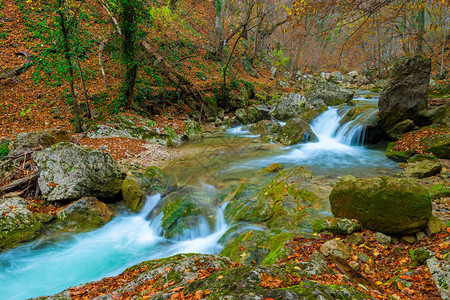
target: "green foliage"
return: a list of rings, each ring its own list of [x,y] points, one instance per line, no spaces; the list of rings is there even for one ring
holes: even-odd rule
[[[153,25],[157,30],[161,31],[165,31],[169,29],[173,26],[174,22],[178,15],[167,6],[163,6],[161,7],[152,7],[150,10],[150,14]]]
[[[1,144],[0,145],[0,160],[2,159],[9,154],[8,142],[6,141],[5,141]]]
[[[166,134],[170,137],[168,138],[175,139],[177,135],[175,131],[171,127],[167,126],[165,126]]]
[[[284,68],[289,62],[289,58],[284,56],[284,52],[283,49],[279,48],[281,49],[274,49],[272,52],[272,54],[275,60],[274,62],[274,66],[278,68]]]
[[[441,85],[437,85],[431,88],[430,88],[428,96],[431,98],[442,98],[440,97],[446,98],[450,97],[450,84],[443,84]]]

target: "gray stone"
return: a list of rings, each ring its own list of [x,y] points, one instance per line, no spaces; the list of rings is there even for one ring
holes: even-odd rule
[[[349,235],[356,231],[358,231],[361,229],[361,225],[348,219],[342,218],[327,218],[315,221],[312,223],[312,227],[313,231],[318,233],[322,232],[327,231],[331,232],[335,234],[345,235]]]
[[[416,237],[417,241],[419,241],[423,239],[425,236],[426,238],[426,234],[422,231],[418,231],[420,232],[416,233]]]
[[[76,232],[93,230],[102,226],[108,222],[113,218],[114,214],[104,203],[93,197],[86,197],[72,203],[63,209],[59,211],[56,215],[58,223],[62,225],[64,230],[71,231],[76,231]]]
[[[406,236],[402,236],[402,240],[407,243],[410,243],[411,244],[416,242],[417,241],[416,236],[408,235],[404,235]]]
[[[323,255],[328,256],[332,256],[340,258],[345,260],[346,259],[350,257],[350,252],[345,244],[340,241],[341,240],[334,239],[326,242],[321,245],[320,250]]]
[[[300,94],[294,93],[289,94],[285,95],[275,108],[273,114],[276,119],[283,120],[287,120],[297,115],[305,104],[306,100],[305,96]]]
[[[13,197],[0,200],[0,249],[7,249],[19,245],[19,243],[31,240],[39,235],[42,225],[37,219],[35,215],[28,209],[25,200],[19,197]]]
[[[433,279],[436,285],[443,300],[449,300],[450,298],[450,255],[447,255],[445,259],[439,261],[435,256],[427,260],[426,263],[429,269]]]
[[[429,82],[431,70],[431,59],[419,56],[408,57],[398,60],[392,69],[390,79],[387,85],[381,94],[378,102],[380,123],[382,129],[386,132],[398,123],[404,120],[409,119],[419,124],[420,120],[419,112],[425,109],[427,105],[427,99],[429,86]]]
[[[51,147],[38,152],[33,153],[33,158],[42,171],[38,180],[39,187],[43,195],[47,200],[54,201],[69,199],[76,199],[87,196],[102,197],[115,197],[119,192],[122,184],[121,177],[121,172],[118,165],[113,159],[110,154],[102,151],[86,149],[71,143],[59,143]]]
[[[376,232],[373,237],[378,243],[383,244],[390,244],[392,240],[392,238],[391,237],[384,234],[380,232]]]
[[[348,243],[356,245],[360,245],[364,243],[365,241],[363,236],[355,233],[351,235],[346,237],[345,240],[346,243]]]
[[[348,90],[344,89],[337,84],[327,81],[322,81],[324,82],[319,82],[312,87],[307,91],[306,98],[313,101],[319,99],[323,100],[325,104],[329,106],[343,104],[341,103],[346,103],[352,100],[354,93]]]
[[[37,132],[22,133],[18,134],[15,140],[10,143],[10,155],[14,155],[18,154],[41,147],[46,148],[54,144],[61,142],[66,142],[70,140],[70,137],[67,131],[58,129],[47,129],[49,130],[35,131]]]

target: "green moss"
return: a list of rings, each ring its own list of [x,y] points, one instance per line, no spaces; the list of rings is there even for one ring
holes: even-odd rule
[[[278,260],[286,258],[288,255],[288,249],[284,247],[285,244],[292,239],[295,235],[296,234],[290,233],[281,233],[272,237],[270,244],[269,250],[270,252],[266,257],[261,263],[261,265],[270,265],[275,264]]]
[[[192,217],[196,217],[200,214],[200,210],[191,202],[183,201],[182,199],[178,199],[168,203],[163,207],[163,216],[161,226],[165,231],[164,236],[167,238],[172,238],[178,236],[182,234],[184,229],[189,227],[189,222],[192,221]]]
[[[345,300],[370,299],[367,295],[352,288],[352,287],[333,285],[329,285],[325,286],[318,283],[304,280],[298,285],[292,286],[284,289],[295,292],[298,296],[303,297],[300,299],[312,300],[317,299],[317,295],[318,293],[322,294],[321,299],[336,299]]]
[[[271,164],[267,167],[264,169],[264,173],[275,173],[279,171],[283,168],[280,164],[276,163],[273,163]]]
[[[396,144],[395,142],[390,142],[392,143],[389,143],[385,152],[386,157],[387,157],[392,160],[399,162],[405,162],[416,153],[415,152],[413,149],[406,151],[408,152],[394,150],[394,148]]]
[[[417,266],[418,265],[423,265],[426,261],[427,259],[431,258],[431,254],[427,249],[423,248],[420,248],[416,249],[410,250],[410,254],[411,258]]]
[[[432,199],[437,199],[445,197],[450,197],[450,188],[448,184],[442,183],[438,183],[440,184],[433,185],[428,188],[428,191]]]
[[[352,222],[351,220],[339,218],[325,218],[325,219],[313,221],[311,226],[313,231],[319,233],[327,231],[337,234],[343,235],[347,235],[351,234],[356,231],[360,230],[361,228],[360,224]]]
[[[368,112],[374,108],[376,107],[372,105],[365,105],[363,106],[356,106],[347,111],[347,112],[341,120],[340,123],[342,125],[355,119],[362,114]]]
[[[142,208],[145,202],[145,196],[142,192],[136,178],[128,176],[122,183],[122,194],[127,206],[130,210],[130,211],[134,213],[139,212]]]

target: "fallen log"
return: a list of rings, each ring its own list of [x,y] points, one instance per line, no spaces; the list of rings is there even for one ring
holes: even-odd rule
[[[4,194],[5,193],[22,185],[23,184],[28,183],[40,177],[40,170],[37,171],[29,175],[14,181],[6,186],[0,187],[0,195]]]
[[[31,56],[27,53],[23,51],[15,53],[18,56],[23,56],[26,58],[25,63],[20,66],[14,68],[8,72],[2,75],[0,75],[0,80],[7,79],[12,77],[17,76],[23,73],[24,72],[32,65]]]

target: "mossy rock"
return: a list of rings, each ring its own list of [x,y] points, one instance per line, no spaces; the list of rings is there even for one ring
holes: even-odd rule
[[[370,179],[338,182],[333,189],[329,197],[332,211],[335,216],[343,218],[356,219],[360,222],[363,227],[390,235],[401,234],[403,235],[415,233],[426,226],[431,216],[431,202],[430,197],[426,189],[416,184],[414,180],[403,178],[372,178]]]
[[[299,143],[303,143],[315,141],[318,139],[311,129],[308,123],[303,120],[299,118],[293,118],[288,120],[285,126],[281,127],[278,134],[278,139],[282,144],[287,145],[293,145]]]
[[[234,212],[234,220],[239,221],[245,221],[266,224],[272,231],[285,230],[296,232],[303,228],[308,228],[311,221],[318,217],[318,211],[323,211],[323,204],[321,199],[314,194],[301,188],[300,183],[305,180],[309,179],[312,175],[311,171],[302,167],[298,167],[280,172],[277,176],[258,193],[232,201],[228,205],[229,212]]]
[[[169,238],[181,238],[186,231],[187,230],[193,230],[206,223],[213,230],[216,222],[216,203],[209,200],[211,199],[202,199],[200,194],[191,194],[192,191],[187,191],[183,189],[179,191],[170,194],[162,200],[162,206],[156,209],[156,213],[162,212],[163,216],[161,222],[161,226],[164,231],[164,237]]]
[[[15,247],[22,243],[33,239],[39,235],[42,227],[42,225],[35,216],[28,208],[24,200],[19,197],[13,197],[0,200],[0,249],[7,249]]]
[[[394,161],[401,162],[406,162],[410,157],[414,156],[416,152],[415,151],[411,149],[405,152],[403,151],[393,150],[396,145],[396,143],[394,142],[390,142],[392,143],[389,143],[385,152],[386,157]]]
[[[445,197],[450,197],[450,188],[448,184],[442,183],[438,183],[440,184],[433,185],[428,188],[428,191],[432,199],[437,199]]]
[[[415,155],[407,160],[408,164],[402,173],[407,177],[418,178],[423,178],[433,176],[441,172],[442,167],[439,161],[436,157],[428,155]]]
[[[278,131],[281,127],[278,122],[266,120],[263,120],[256,123],[257,124],[252,124],[250,127],[250,131],[253,133],[260,134],[260,135],[264,134],[277,133]]]
[[[422,139],[421,141],[425,146],[425,147],[424,151],[430,153],[434,153],[432,154],[438,158],[446,159],[450,159],[450,133],[441,133],[443,134],[438,134],[427,137]]]
[[[283,168],[281,164],[275,163],[270,164],[268,167],[267,166],[264,170],[264,173],[269,173],[267,174],[274,173],[275,173],[279,171]]]
[[[354,120],[358,117],[364,113],[366,113],[374,109],[375,107],[371,105],[365,105],[363,106],[356,106],[347,111],[341,120],[340,123],[342,125],[346,124],[346,123]]]
[[[146,196],[158,193],[163,193],[166,188],[167,181],[166,177],[159,168],[155,166],[148,167],[143,173],[139,172],[133,172],[127,176],[123,182],[122,187],[122,194],[127,206],[131,211],[135,213],[140,211],[143,207],[146,201]]]
[[[188,120],[190,121],[186,121],[184,125],[184,132],[183,136],[192,141],[193,141],[201,139],[202,135],[203,127],[200,123],[192,120]]]
[[[345,235],[349,235],[361,229],[361,225],[348,219],[342,218],[326,218],[321,220],[317,220],[312,223],[312,231],[319,233],[326,231],[336,234]]]
[[[101,227],[108,222],[114,217],[114,213],[102,202],[93,197],[86,197],[74,202],[57,213],[56,216],[59,224],[63,226],[63,230],[79,232],[88,231]]]
[[[410,254],[411,258],[416,265],[421,265],[425,264],[426,260],[428,260],[432,255],[430,251],[423,247],[415,249],[411,250],[410,249]]]

